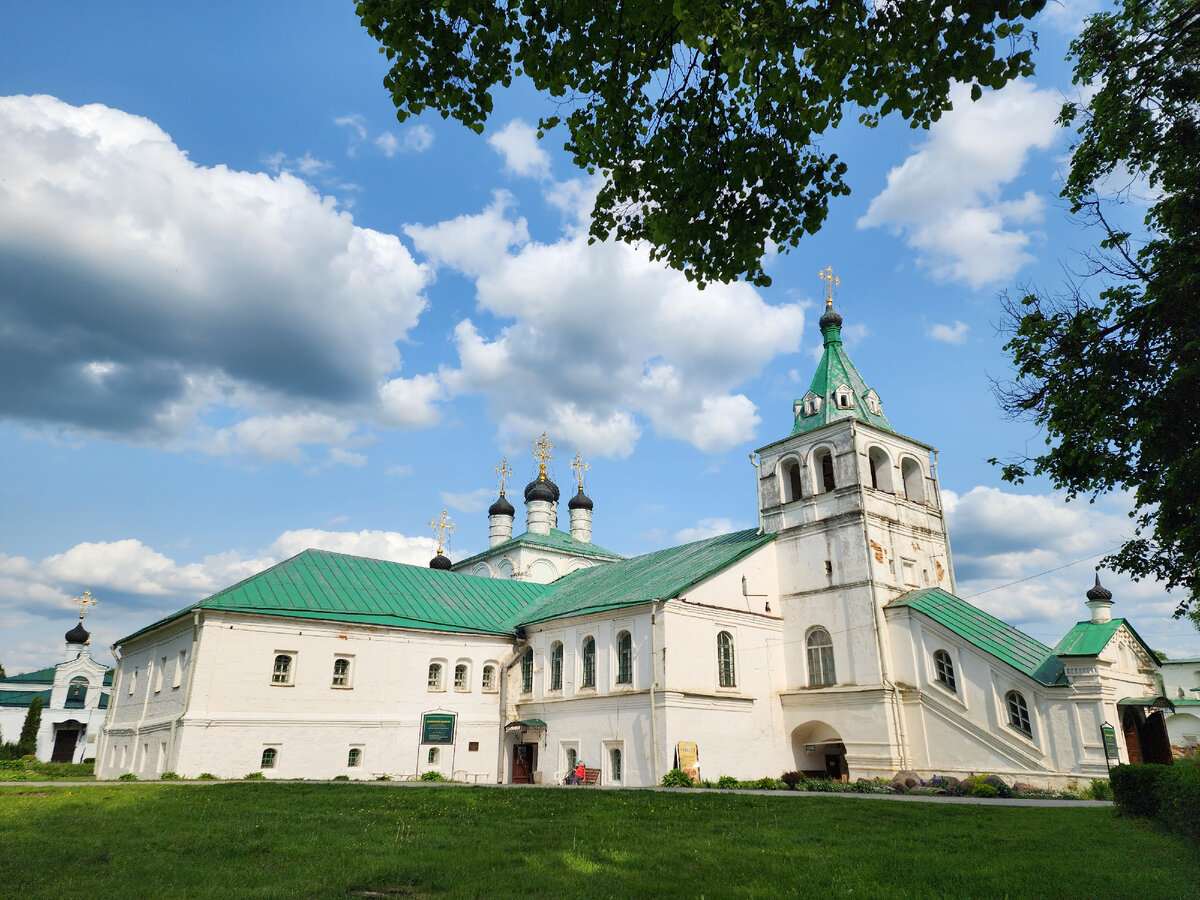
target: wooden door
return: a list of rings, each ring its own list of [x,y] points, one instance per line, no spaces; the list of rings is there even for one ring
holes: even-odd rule
[[[1140,737],[1139,736],[1139,725],[1136,714],[1132,709],[1126,708],[1122,718],[1122,724],[1129,764],[1136,765],[1142,762]]]
[[[79,732],[75,730],[60,730],[56,732],[54,748],[51,759],[52,762],[71,762],[76,748]]]
[[[536,767],[536,751],[537,745],[533,743],[514,744],[512,759],[512,767],[511,784],[533,784],[533,773]]]

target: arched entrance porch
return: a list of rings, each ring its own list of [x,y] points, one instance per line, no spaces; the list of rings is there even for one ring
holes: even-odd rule
[[[845,746],[840,734],[831,726],[823,721],[812,720],[794,728],[791,738],[796,770],[811,778],[849,781],[849,776]]]

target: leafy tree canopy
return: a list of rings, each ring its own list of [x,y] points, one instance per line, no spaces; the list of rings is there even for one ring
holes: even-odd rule
[[[895,112],[915,126],[927,127],[949,108],[948,93],[953,82],[973,83],[973,97],[1032,71],[1031,50],[1036,36],[1024,33],[1024,22],[1042,9],[1046,0],[677,0],[673,2],[574,0],[547,4],[518,0],[419,2],[408,0],[359,0],[356,12],[393,65],[384,80],[402,121],[431,108],[481,133],[493,109],[493,92],[522,75],[551,100],[549,114],[539,120],[539,135],[563,124],[568,136],[565,147],[578,166],[604,179],[592,213],[591,237],[647,244],[651,253],[700,283],[746,277],[755,284],[769,285],[761,257],[773,245],[785,250],[823,225],[830,197],[847,194],[846,165],[818,145],[820,136],[840,123],[848,107],[869,126]]]
[[[1031,474],[1044,474],[1071,495],[1132,490],[1137,533],[1104,563],[1139,577],[1153,577],[1185,592],[1177,616],[1200,599],[1200,125],[1200,6],[1193,0],[1124,0],[1115,11],[1092,17],[1071,48],[1076,83],[1098,88],[1088,104],[1066,103],[1059,122],[1078,130],[1063,194],[1075,211],[1098,228],[1101,239],[1083,275],[1097,278],[1103,287],[1092,300],[1076,285],[1060,297],[1031,293],[1008,307],[1009,343],[1018,378],[1001,390],[1001,400],[1011,413],[1031,417],[1046,429],[1046,452],[1008,464],[1004,476],[1016,482]],[[1115,222],[1131,210],[1145,211],[1140,239]]]

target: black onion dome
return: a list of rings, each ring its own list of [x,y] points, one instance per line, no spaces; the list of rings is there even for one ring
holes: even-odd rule
[[[82,625],[81,620],[69,631],[65,635],[66,642],[70,644],[87,644],[90,638],[90,634]]]
[[[524,490],[524,496],[526,503],[535,500],[542,500],[550,502],[558,502],[560,495],[559,487],[547,478],[535,480],[529,483]]]
[[[429,563],[429,568],[440,570],[451,570],[452,564],[449,558],[440,552],[432,558]]]
[[[488,515],[493,516],[500,515],[513,517],[515,514],[515,509],[502,492],[499,497],[488,509]]]
[[[819,320],[819,325],[822,330],[831,326],[841,327],[843,321],[842,317],[829,305],[826,310]]]
[[[570,510],[579,509],[593,510],[593,502],[583,491],[581,486],[576,494],[569,502],[568,506]]]
[[[1098,574],[1097,573],[1094,587],[1085,592],[1088,600],[1095,601],[1111,601],[1113,594],[1101,585]]]

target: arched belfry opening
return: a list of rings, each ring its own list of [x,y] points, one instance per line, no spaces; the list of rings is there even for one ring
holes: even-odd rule
[[[821,448],[813,453],[813,463],[815,479],[820,493],[833,491],[837,488],[832,454],[828,448]]]
[[[801,499],[803,495],[802,488],[800,462],[795,458],[788,458],[781,463],[780,471],[782,502],[789,503]]]
[[[894,492],[892,482],[892,463],[886,451],[876,445],[869,449],[868,455],[870,487],[890,493]]]
[[[904,488],[904,496],[910,501],[918,503],[925,503],[924,475],[919,463],[911,457],[905,457],[901,464],[901,471]]]

